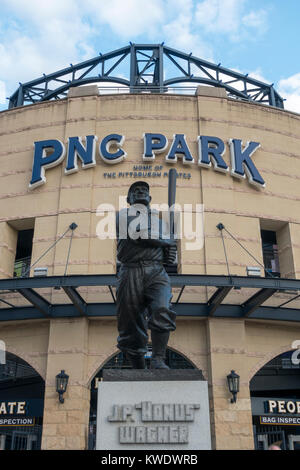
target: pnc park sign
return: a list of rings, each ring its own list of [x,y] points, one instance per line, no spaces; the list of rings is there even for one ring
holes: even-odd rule
[[[84,139],[80,137],[69,137],[67,147],[59,140],[53,139],[38,141],[34,143],[34,152],[32,174],[29,188],[33,189],[46,183],[45,170],[58,165],[66,158],[65,174],[68,175],[78,171],[78,159],[80,160],[82,169],[87,169],[96,166],[96,152],[98,151],[101,158],[106,164],[117,164],[126,159],[127,154],[124,148],[125,136],[114,133],[106,136],[97,145],[98,139],[96,135],[87,135]],[[231,170],[223,158],[226,148],[224,141],[218,137],[210,136],[197,136],[198,155],[196,160],[191,152],[184,134],[175,134],[165,158],[166,163],[175,164],[179,157],[184,165],[192,165],[196,164],[200,167],[212,168],[221,172],[230,172],[233,177],[242,178],[247,178],[250,183],[263,188],[266,184],[252,160],[251,156],[260,147],[260,143],[252,141],[248,142],[244,145],[241,139],[229,139],[228,143],[230,152]],[[165,135],[158,133],[145,133],[143,137],[144,143],[144,152],[142,156],[142,161],[152,163],[158,154],[166,152],[169,144],[168,140]]]

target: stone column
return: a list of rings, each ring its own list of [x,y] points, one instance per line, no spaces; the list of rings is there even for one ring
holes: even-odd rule
[[[45,390],[45,398],[42,443],[42,449],[83,450],[87,448],[88,427],[90,402],[90,391],[86,384],[86,368],[88,337],[88,318],[73,318],[71,319],[57,319],[51,321],[49,337],[48,356]],[[55,377],[63,369],[69,376],[67,391],[64,395],[64,404],[60,403],[55,384]]]
[[[247,377],[247,365],[245,345],[245,324],[243,320],[214,318],[208,319],[207,329],[208,331],[208,358],[209,382],[211,393],[210,399],[212,411],[211,415],[212,429],[212,448],[219,450],[239,450],[254,449],[254,441],[252,427],[252,419],[250,393]],[[237,403],[230,402],[232,396],[228,390],[227,381],[227,376],[233,369],[240,377],[240,391],[237,396]]]
[[[278,247],[279,262],[280,272],[281,277],[288,278],[295,278],[295,265],[293,253],[293,246],[291,241],[291,237],[290,224],[285,224],[281,229],[276,232],[277,243]]]
[[[16,253],[17,241],[17,231],[5,222],[1,222],[0,225],[0,257],[1,261],[0,274],[0,278],[9,278],[13,277],[14,263]]]
[[[293,262],[291,270],[291,274],[286,277],[293,277],[299,280],[300,276],[300,247],[299,243],[300,229],[299,224],[295,223],[290,223],[288,228],[290,237],[288,240],[289,247],[291,247],[289,250],[289,254],[290,258],[292,253],[292,256]],[[282,260],[280,258],[279,262],[282,264]]]

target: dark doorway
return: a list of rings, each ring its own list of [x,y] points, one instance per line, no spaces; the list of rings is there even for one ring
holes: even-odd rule
[[[41,376],[25,361],[19,357],[7,351],[5,364],[0,364],[0,404],[1,408],[0,423],[0,449],[5,450],[37,450],[41,448],[41,443],[43,416],[45,383]]]
[[[272,444],[277,443],[284,450],[292,450],[296,449],[300,442],[300,414],[288,412],[285,407],[286,403],[292,404],[300,402],[300,365],[293,358],[294,351],[288,351],[276,357],[263,366],[255,375],[250,382],[250,389],[252,409],[254,437],[256,449],[265,450]],[[271,414],[268,404],[271,399],[273,403],[281,402],[281,409],[275,407]],[[283,417],[289,419],[282,425],[278,423],[284,422]],[[269,422],[265,422],[267,417]]]

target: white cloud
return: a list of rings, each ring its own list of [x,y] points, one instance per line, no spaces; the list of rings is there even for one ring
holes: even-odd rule
[[[279,81],[279,87],[288,91],[293,90],[300,90],[300,73],[297,73],[286,79],[283,79]]]
[[[7,104],[6,95],[6,90],[5,83],[2,81],[0,81],[0,105]]]
[[[196,23],[206,31],[215,34],[224,34],[232,41],[237,41],[246,37],[250,38],[253,33],[261,34],[267,29],[267,12],[262,9],[244,14],[247,4],[247,0],[205,0],[197,4],[195,17]]]
[[[295,112],[299,114],[300,114],[300,94],[292,93],[288,94],[286,94],[283,96],[286,100],[284,103],[284,108],[287,110]]]
[[[204,41],[196,34],[192,32],[191,27],[192,16],[185,14],[180,14],[174,21],[170,22],[163,27],[164,38],[165,36],[167,38],[166,43],[172,47],[182,50],[184,52],[188,53],[192,52],[196,56],[209,60],[212,57],[213,53],[212,49],[210,45]]]
[[[261,33],[265,32],[267,28],[267,13],[265,10],[261,9],[255,12],[253,11],[248,14],[243,16],[242,19],[242,24],[248,27],[252,28]]]
[[[5,80],[15,80],[24,82],[39,76],[43,73],[49,73],[68,66],[70,62],[74,63],[94,57],[102,47],[101,40],[96,52],[92,43],[101,38],[102,29],[109,27],[116,38],[130,39],[142,33],[152,35],[157,25],[157,31],[164,20],[161,0],[125,0],[112,0],[100,3],[99,0],[51,0],[47,1],[33,0],[2,0],[2,7],[6,8],[6,15],[10,16],[9,27],[0,27],[1,71],[1,78]],[[109,41],[105,38],[103,42],[106,46]]]
[[[193,0],[112,0],[100,3],[99,0],[86,0],[82,2],[78,0],[51,0],[43,3],[38,0],[1,0],[9,18],[9,29],[0,31],[1,73],[0,78],[8,83],[7,89],[10,94],[16,89],[19,81],[23,83],[40,76],[68,66],[70,62],[75,63],[91,58],[98,54],[99,49],[105,52],[110,51],[109,42],[106,37],[101,43],[104,31],[114,35],[116,39],[129,39],[133,41],[141,35],[147,37],[147,41],[159,43],[163,41],[172,47],[179,48],[207,58],[212,56],[212,51],[209,45],[203,41],[198,33],[193,32]],[[98,50],[95,52],[93,45],[99,40]]]
[[[300,113],[300,72],[285,79],[280,80],[278,84],[278,91],[282,97],[286,100],[284,104],[285,109]]]
[[[205,0],[197,5],[195,18],[197,23],[203,27],[206,30],[210,32],[219,32],[232,34],[234,32],[238,30],[239,26],[241,13],[245,0]]]
[[[0,29],[0,51],[1,61],[0,78],[6,85],[7,94],[11,94],[17,87],[19,82],[25,82],[68,66],[70,62],[74,64],[96,56],[100,50],[105,53],[115,48],[110,43],[117,44],[119,40],[126,42],[130,40],[138,43],[142,42],[159,43],[163,41],[169,46],[213,62],[214,53],[211,33],[225,35],[232,41],[240,37],[243,30],[254,32],[262,29],[267,20],[263,10],[253,12],[246,8],[250,0],[111,0],[107,1],[91,0],[49,0],[45,1],[35,0],[1,0],[2,15]]]
[[[94,56],[95,52],[89,42],[94,32],[93,28],[82,18],[78,0],[66,0],[62,1],[52,0],[47,2],[17,0],[2,0],[2,6],[13,19],[7,28],[2,27],[0,33],[1,73],[1,79],[7,83],[7,89],[10,94],[17,88],[19,82],[23,82],[39,77],[44,73],[49,73],[68,66],[70,62],[77,62]]]
[[[152,36],[154,31],[159,32],[159,26],[162,22],[164,18],[164,3],[160,0],[111,0],[99,3],[99,0],[85,0],[83,8],[85,12],[91,14],[91,22],[99,24],[107,24],[115,34],[123,38],[130,39],[141,34],[148,36]]]
[[[271,84],[270,80],[266,78],[263,74],[262,70],[259,68],[248,73],[249,77],[250,77],[268,84]]]

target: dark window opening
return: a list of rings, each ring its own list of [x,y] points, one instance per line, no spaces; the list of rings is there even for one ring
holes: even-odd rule
[[[276,236],[276,231],[262,230],[261,231],[262,247],[263,255],[263,259],[265,270],[265,277],[269,276],[270,274],[274,277],[280,277],[280,270],[279,263],[278,248]]]
[[[29,276],[29,268],[31,263],[32,247],[33,235],[34,231],[32,228],[27,230],[22,230],[18,232],[17,248],[14,269],[14,277],[18,277]]]

